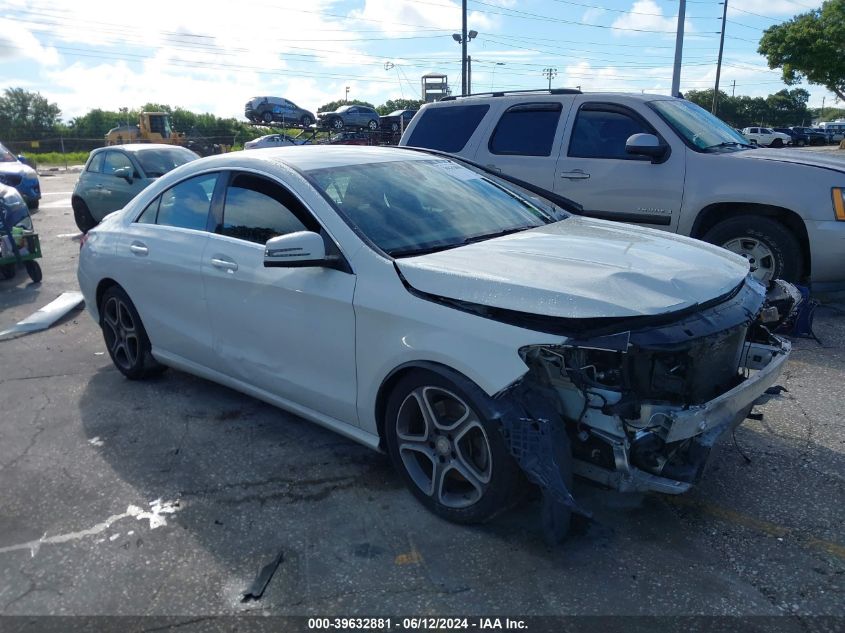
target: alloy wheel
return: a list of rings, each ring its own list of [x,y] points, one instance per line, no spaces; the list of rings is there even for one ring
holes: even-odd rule
[[[741,237],[730,240],[721,246],[726,249],[742,256],[749,262],[752,276],[762,282],[768,282],[774,276],[776,264],[776,260],[775,255],[769,246],[764,242],[756,238],[750,237]]]
[[[125,302],[119,298],[112,296],[107,299],[103,308],[103,330],[106,344],[114,362],[123,369],[128,371],[135,367],[139,358],[141,347],[137,328],[129,308]]]
[[[451,508],[465,508],[479,501],[490,483],[492,472],[492,454],[488,437],[480,420],[471,407],[455,394],[439,387],[421,386],[409,393],[400,407],[395,420],[400,457],[407,472],[414,483],[422,492],[444,506]]]

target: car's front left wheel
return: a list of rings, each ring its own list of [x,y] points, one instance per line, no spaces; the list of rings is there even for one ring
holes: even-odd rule
[[[119,286],[114,285],[106,290],[100,302],[100,324],[107,350],[114,364],[127,378],[136,380],[160,373],[165,367],[156,361],[151,354],[151,345],[137,310],[126,292]]]
[[[465,390],[442,375],[426,370],[413,370],[398,381],[387,402],[385,424],[385,439],[391,460],[413,494],[430,510],[445,519],[459,523],[476,523],[486,521],[509,507],[521,482],[519,467],[509,452],[497,424],[484,418],[480,399],[487,397],[476,387]]]
[[[77,226],[81,232],[86,233],[95,226],[97,225],[97,222],[91,213],[85,202],[79,198],[72,198],[72,207],[74,215],[74,219]]]

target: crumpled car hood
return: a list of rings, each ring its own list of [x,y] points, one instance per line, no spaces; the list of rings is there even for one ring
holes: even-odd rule
[[[821,152],[810,152],[798,150],[761,148],[726,154],[732,157],[740,159],[763,160],[805,165],[845,172],[845,161],[838,155],[827,155]]]
[[[572,217],[551,225],[427,255],[397,259],[396,265],[407,283],[416,290],[439,297],[549,317],[586,318],[648,316],[681,310],[711,300],[728,293],[742,282],[750,270],[746,260],[721,248],[692,239],[655,230],[592,219]]]

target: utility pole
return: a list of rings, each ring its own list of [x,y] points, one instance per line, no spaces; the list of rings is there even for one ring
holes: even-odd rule
[[[736,96],[735,95],[736,80],[733,80],[732,85],[732,97]]]
[[[823,96],[822,103],[822,105],[820,113],[820,122],[823,121],[824,117],[824,112],[825,96]]]
[[[472,94],[471,82],[472,76],[472,65],[471,56],[467,55],[467,94]]]
[[[348,103],[348,96],[350,89],[349,85],[348,87],[347,85],[345,88],[345,103]]]
[[[728,6],[728,0],[724,0],[723,5],[723,11],[720,42],[716,72],[715,87],[711,112],[715,116],[717,112],[719,93],[719,85],[724,43],[726,24],[726,14]]]
[[[542,72],[544,77],[548,78],[548,85],[550,91],[551,89],[551,80],[557,76],[557,68],[544,68]]]
[[[686,0],[679,0],[679,8],[675,52],[673,74],[671,92],[671,96],[676,97],[679,92],[683,44]]]
[[[462,30],[461,35],[462,57],[462,96],[466,96],[467,94],[467,0],[462,0]]]

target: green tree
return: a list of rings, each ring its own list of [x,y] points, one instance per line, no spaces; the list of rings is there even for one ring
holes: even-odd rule
[[[318,112],[331,112],[344,105],[362,105],[374,108],[376,107],[372,104],[365,101],[355,99],[348,101],[342,99],[330,102],[318,108]]]
[[[421,100],[409,99],[389,99],[383,104],[377,107],[376,109],[380,115],[386,115],[396,110],[415,109],[419,109],[425,102]]]
[[[6,140],[37,140],[56,135],[56,127],[62,112],[58,105],[50,102],[39,93],[27,91],[22,88],[7,88],[0,99],[0,136]]]
[[[821,8],[793,17],[790,21],[767,28],[759,43],[758,52],[766,57],[770,68],[782,68],[783,80],[789,85],[793,85],[805,79],[810,83],[822,85],[834,93],[841,99],[845,100],[845,17],[845,0],[826,0]]]
[[[776,126],[787,126],[791,125],[809,123],[811,116],[807,104],[810,94],[800,87],[792,90],[784,89],[767,97],[766,102],[766,119],[769,125]]]

